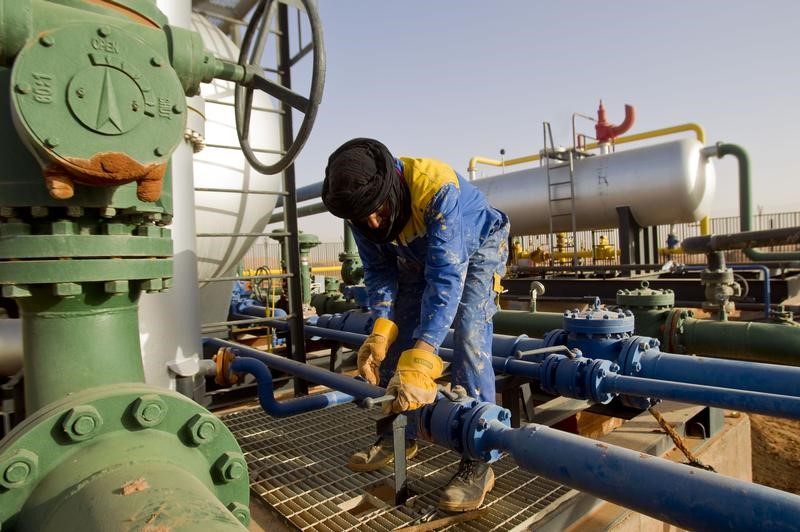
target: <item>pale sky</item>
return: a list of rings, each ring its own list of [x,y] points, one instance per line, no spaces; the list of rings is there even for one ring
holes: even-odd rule
[[[754,185],[753,212],[761,204],[765,212],[800,211],[800,161],[795,146],[800,138],[800,112],[796,98],[800,95],[800,32],[800,2],[793,0],[771,1],[589,1],[364,0],[319,0],[327,55],[327,76],[323,99],[311,137],[296,161],[298,187],[322,180],[328,154],[351,137],[368,136],[382,140],[394,154],[431,157],[445,161],[465,176],[470,157],[477,155],[498,159],[502,147],[508,159],[536,153],[542,148],[542,121],[551,122],[556,144],[570,145],[572,113],[595,114],[599,99],[603,99],[610,122],[622,121],[624,103],[635,105],[638,118],[629,134],[695,121],[705,128],[708,145],[719,141],[739,144],[750,153]],[[717,188],[711,216],[738,215],[738,185],[734,160],[716,160]],[[341,239],[341,226],[329,214],[300,219],[301,229],[319,234],[324,242]],[[499,173],[499,169],[480,167],[485,176]],[[296,90],[302,92],[301,73],[295,74]]]

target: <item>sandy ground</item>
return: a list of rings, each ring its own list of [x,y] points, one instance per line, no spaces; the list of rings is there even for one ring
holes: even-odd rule
[[[753,473],[753,480],[758,483],[800,495],[800,421],[783,419],[751,414],[751,430]]]

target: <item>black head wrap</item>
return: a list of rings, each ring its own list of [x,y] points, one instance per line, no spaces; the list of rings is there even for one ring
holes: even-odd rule
[[[328,210],[337,217],[348,219],[364,236],[377,243],[386,243],[395,240],[409,219],[411,210],[409,189],[404,179],[396,170],[394,158],[386,147],[377,140],[365,138],[357,138],[348,141],[331,154],[329,158],[322,190],[322,200]],[[386,212],[388,219],[379,229],[373,229],[361,221],[378,210],[387,202]]]

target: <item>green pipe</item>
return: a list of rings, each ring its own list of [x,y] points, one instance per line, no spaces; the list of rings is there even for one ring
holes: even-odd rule
[[[514,336],[524,334],[534,338],[542,338],[546,332],[555,329],[559,329],[563,328],[563,315],[559,313],[541,312],[537,312],[533,313],[525,311],[502,310],[495,313],[492,319],[494,333]]]
[[[754,322],[720,322],[687,318],[682,326],[683,332],[678,337],[688,354],[703,354],[714,353],[725,358],[786,365],[800,366],[800,327]]]
[[[333,296],[329,294],[314,294],[311,298],[311,305],[315,310],[317,315],[343,313],[349,310],[359,308],[359,305],[353,301],[344,299],[340,294],[337,296]]]
[[[48,514],[38,518],[21,520],[19,531],[65,532],[104,531],[113,529],[122,530],[162,530],[190,532],[200,530],[211,532],[240,531],[247,530],[197,478],[182,467],[169,464],[151,463],[132,463],[116,470],[100,469],[98,474],[89,475],[86,482],[53,501],[55,507]],[[148,488],[125,496],[120,495],[121,487],[141,479]],[[40,515],[41,508],[35,514]]]
[[[344,229],[344,253],[350,255],[358,255],[358,251],[352,231],[350,226],[346,221],[343,223]]]
[[[33,285],[30,297],[17,298],[23,320],[23,335],[26,409],[29,413],[78,391],[109,384],[145,382],[141,356],[137,309],[138,289],[110,294],[105,292],[104,283],[84,283],[80,294],[62,297],[54,296],[53,292],[57,286],[79,286],[66,283],[62,285]]]
[[[733,156],[737,159],[739,174],[740,230],[744,232],[752,230],[751,187],[751,182],[749,158],[745,150],[738,145],[721,143],[716,146],[717,150],[716,157],[721,158],[727,155]],[[752,248],[748,248],[743,250],[747,257],[754,261],[793,261],[800,260],[800,252],[762,252]]]
[[[343,222],[344,234],[344,251],[339,255],[339,259],[342,263],[341,273],[342,279],[346,285],[358,285],[362,283],[364,274],[363,268],[353,234],[352,229],[347,221]]]

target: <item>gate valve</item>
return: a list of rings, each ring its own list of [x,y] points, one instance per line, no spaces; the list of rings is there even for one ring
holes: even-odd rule
[[[205,51],[201,34],[170,25],[151,0],[124,1],[125,11],[111,2],[80,0],[53,2],[42,0],[0,0],[0,65],[10,67],[11,117],[19,137],[39,162],[49,195],[58,201],[73,198],[77,184],[92,187],[116,187],[135,182],[138,201],[155,204],[161,197],[163,182],[170,156],[183,139],[187,113],[185,96],[199,94],[199,83],[219,79],[236,83],[235,111],[238,135],[244,155],[258,172],[272,174],[282,171],[291,163],[308,138],[321,99],[325,70],[321,25],[315,1],[300,0],[309,20],[313,43],[289,61],[313,53],[312,81],[308,98],[264,77],[260,62],[268,25],[278,0],[264,0],[258,5],[247,28],[239,63],[217,58]],[[255,156],[249,140],[253,95],[256,90],[265,92],[285,105],[305,115],[297,134],[273,164],[263,164]]]
[[[601,99],[597,113],[597,122],[595,126],[597,143],[606,143],[612,141],[620,135],[628,131],[632,126],[635,119],[635,110],[633,106],[625,104],[625,118],[621,124],[615,125],[608,122],[606,118],[605,108]]]

